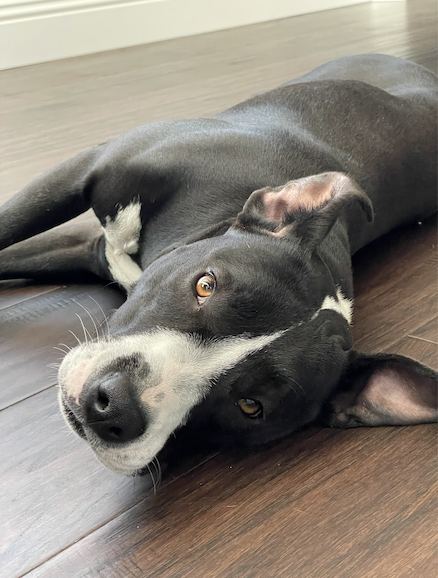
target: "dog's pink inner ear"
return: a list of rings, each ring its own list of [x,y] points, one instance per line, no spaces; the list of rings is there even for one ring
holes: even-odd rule
[[[374,409],[376,413],[372,421],[377,420],[383,424],[388,423],[409,424],[430,422],[437,418],[437,386],[436,381],[426,376],[421,376],[406,369],[402,370],[387,368],[373,374],[364,389],[358,397],[357,402],[357,409],[365,414]]]
[[[264,210],[266,219],[273,221],[281,221],[286,213],[294,213],[298,211],[310,211],[320,207],[332,199],[338,189],[348,182],[348,177],[340,173],[333,173],[335,172],[312,176],[289,182],[279,191],[270,191],[265,193],[263,198]]]
[[[356,376],[349,380],[349,389],[337,395],[332,401],[332,413],[329,424],[343,427],[393,425],[406,425],[435,422],[438,418],[437,401],[438,396],[437,385],[437,376],[434,371],[411,359],[400,356],[380,360],[369,357],[371,371],[367,376],[364,383],[361,384],[363,372],[367,373],[367,356],[364,356],[365,364],[360,366]]]

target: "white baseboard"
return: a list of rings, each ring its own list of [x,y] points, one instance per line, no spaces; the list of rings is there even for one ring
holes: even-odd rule
[[[338,7],[361,3],[365,0],[121,0],[0,0],[0,70],[98,52],[245,25]]]

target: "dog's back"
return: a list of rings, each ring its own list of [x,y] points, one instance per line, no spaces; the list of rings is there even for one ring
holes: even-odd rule
[[[359,55],[340,58],[325,64],[298,78],[285,83],[285,86],[298,83],[322,80],[354,80],[364,82],[393,94],[398,95],[405,93],[407,96],[413,92],[429,91],[431,95],[436,94],[437,86],[437,79],[435,74],[419,64],[392,56],[380,54],[371,54],[367,55]]]
[[[257,119],[257,123],[268,127],[291,173],[290,178],[298,178],[310,173],[337,170],[350,174],[369,195],[374,205],[376,217],[373,227],[361,236],[351,235],[352,252],[397,226],[414,219],[421,219],[436,212],[437,106],[437,76],[422,66],[394,57],[382,55],[361,55],[343,58],[329,63],[270,92],[258,95],[219,115],[233,124],[251,126],[252,119]]]

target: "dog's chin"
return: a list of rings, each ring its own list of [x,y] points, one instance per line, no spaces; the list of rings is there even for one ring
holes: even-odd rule
[[[151,460],[146,460],[144,464],[140,459],[133,461],[121,451],[116,453],[110,450],[102,450],[102,448],[92,448],[99,462],[114,473],[128,477],[138,477],[150,473],[149,465],[154,458]]]
[[[109,470],[118,475],[121,475],[125,477],[139,477],[147,475],[150,475],[151,471],[148,465],[142,467],[132,468],[128,468],[121,466],[123,465],[118,466],[113,464],[110,465],[98,455],[97,456],[99,462],[103,465]]]

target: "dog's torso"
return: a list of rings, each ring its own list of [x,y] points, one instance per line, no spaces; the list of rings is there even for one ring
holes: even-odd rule
[[[136,200],[140,201],[142,226],[137,260],[143,270],[164,250],[203,233],[217,224],[236,215],[252,192],[267,185],[278,186],[289,180],[327,171],[339,171],[348,174],[366,191],[374,206],[374,223],[364,228],[359,210],[353,208],[349,236],[352,252],[397,226],[406,222],[427,217],[435,211],[436,173],[435,169],[436,147],[436,82],[433,74],[410,63],[389,57],[370,56],[342,59],[279,88],[255,97],[220,114],[216,118],[159,123],[138,128],[108,144],[89,176],[91,182],[96,181],[91,193],[93,208],[104,227],[108,217],[114,219],[118,208]],[[369,84],[359,81],[363,76]]]

